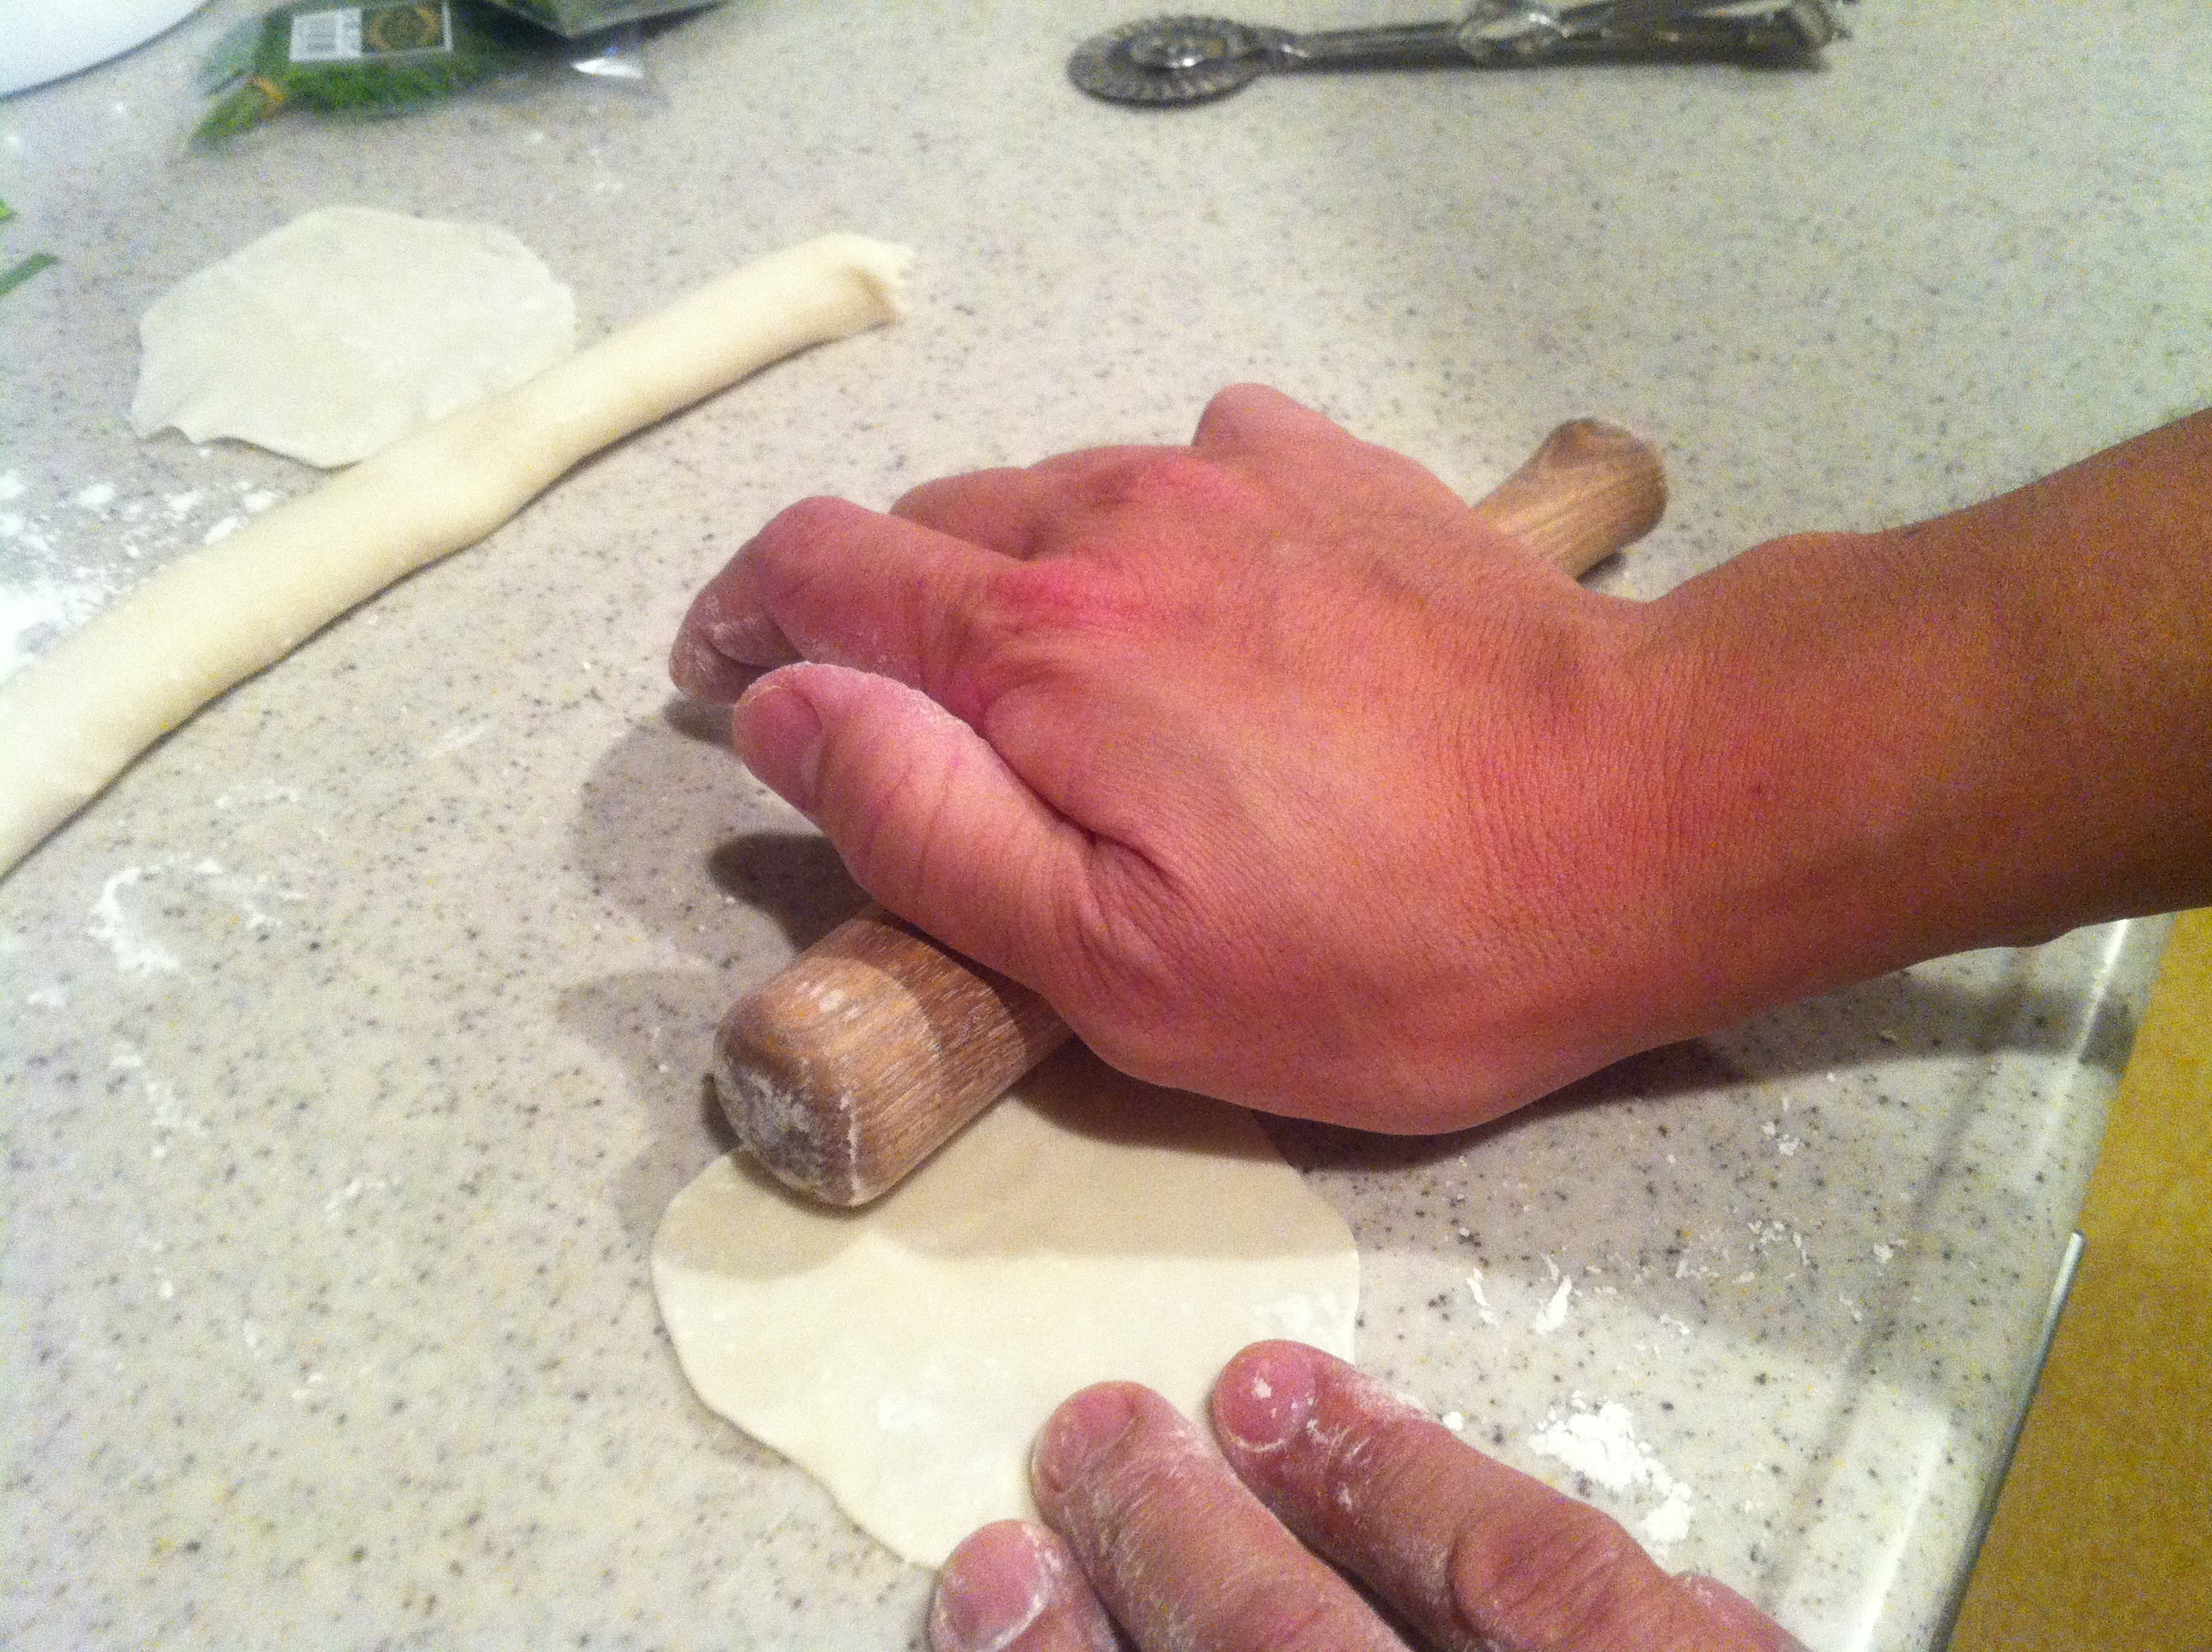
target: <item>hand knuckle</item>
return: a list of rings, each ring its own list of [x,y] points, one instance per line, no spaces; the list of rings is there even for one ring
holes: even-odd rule
[[[1006,611],[1003,623],[1015,632],[1058,631],[1094,632],[1119,628],[1128,605],[1126,594],[1090,560],[1069,557],[1050,557],[1013,567],[999,584],[998,597]]]
[[[1258,383],[1246,381],[1228,386],[1213,394],[1201,414],[1201,422],[1220,423],[1261,410],[1280,398],[1280,393]]]
[[[1468,1631],[1533,1649],[1583,1649],[1638,1643],[1620,1640],[1622,1629],[1644,1615],[1662,1576],[1633,1538],[1616,1521],[1587,1505],[1566,1503],[1544,1521],[1533,1523],[1502,1548],[1491,1538],[1455,1546],[1449,1563],[1452,1600]]]
[[[1151,451],[1132,462],[1118,478],[1113,489],[1113,501],[1125,507],[1180,517],[1199,514],[1226,515],[1251,510],[1250,489],[1223,465],[1182,449],[1164,448]]]
[[[757,569],[774,570],[843,535],[859,507],[835,496],[817,495],[804,499],[783,508],[764,524],[745,548],[743,559]]]
[[[1376,1644],[1373,1626],[1356,1621],[1352,1603],[1333,1589],[1316,1587],[1313,1579],[1278,1576],[1253,1588],[1231,1612],[1239,1644],[1268,1649],[1268,1652],[1341,1652]]]
[[[1081,1006],[1091,1025],[1078,1025],[1088,1041],[1122,1069],[1146,1077],[1161,1053],[1174,1050],[1187,1001],[1187,969],[1178,967],[1174,948],[1162,938],[1175,932],[1175,914],[1163,909],[1158,875],[1131,853],[1109,854],[1097,864],[1096,874],[1073,902],[1062,932],[1067,938],[1065,959],[1072,1002]]]
[[[804,539],[831,533],[845,525],[856,508],[849,501],[827,495],[809,496],[787,507],[772,518],[768,528],[782,537]]]

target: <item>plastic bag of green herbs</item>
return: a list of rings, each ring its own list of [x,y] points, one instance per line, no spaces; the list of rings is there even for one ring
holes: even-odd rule
[[[294,0],[231,31],[213,51],[203,73],[203,88],[218,99],[192,134],[195,143],[216,143],[291,108],[360,116],[403,112],[499,76],[520,73],[560,54],[562,45],[528,24],[471,0],[366,0],[344,5],[328,0]]]
[[[702,8],[705,5],[720,3],[721,0],[488,0],[488,3],[525,15],[544,27],[571,38],[592,33],[617,25]]]

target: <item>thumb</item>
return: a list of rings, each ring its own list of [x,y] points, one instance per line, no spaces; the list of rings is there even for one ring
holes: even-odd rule
[[[732,731],[736,751],[757,776],[822,828],[858,883],[884,906],[978,962],[1042,991],[1046,951],[1084,872],[1085,835],[1040,799],[977,732],[919,691],[888,677],[837,665],[799,663],[771,671],[746,691],[734,708]]]

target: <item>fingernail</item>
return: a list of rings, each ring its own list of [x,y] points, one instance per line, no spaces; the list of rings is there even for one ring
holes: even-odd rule
[[[1025,1525],[1010,1523],[979,1532],[955,1551],[939,1577],[928,1619],[928,1635],[934,1652],[1001,1652],[1030,1628],[1042,1614],[1052,1594],[1054,1576],[1035,1533]]]
[[[1250,1349],[1234,1361],[1217,1384],[1212,1399],[1213,1418],[1224,1441],[1249,1453],[1267,1453],[1279,1449],[1304,1428],[1313,1410],[1315,1382],[1311,1363],[1305,1351],[1291,1344],[1273,1343]]]
[[[1081,1478],[1093,1461],[1127,1433],[1135,1419],[1134,1408],[1126,1394],[1116,1386],[1103,1385],[1082,1392],[1060,1406],[1042,1429],[1032,1453],[1031,1478],[1040,1500],[1047,1499]]]
[[[738,701],[733,719],[733,740],[740,757],[759,779],[804,813],[811,814],[820,759],[823,723],[811,701],[798,690],[771,678],[763,680]]]
[[[715,651],[729,659],[751,667],[769,667],[795,662],[801,658],[775,622],[765,614],[748,614],[735,619],[717,620],[703,627],[707,640]]]

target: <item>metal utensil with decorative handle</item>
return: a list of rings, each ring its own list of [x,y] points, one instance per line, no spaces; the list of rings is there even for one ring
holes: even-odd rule
[[[1206,17],[1166,16],[1124,26],[1088,40],[1072,56],[1067,72],[1079,88],[1108,100],[1170,106],[1219,98],[1241,88],[1264,73],[1290,70],[1454,66],[1496,68],[1587,58],[1690,58],[1771,63],[1808,62],[1843,33],[1827,0],[1781,0],[1747,11],[1739,0],[1584,0],[1579,4],[1550,5],[1534,0],[1480,0],[1455,20],[1305,33]]]

